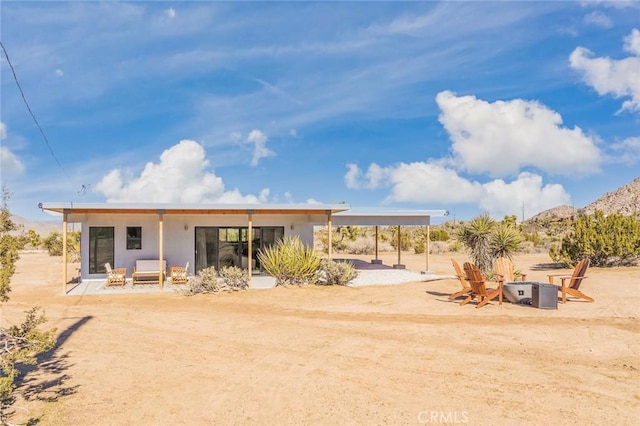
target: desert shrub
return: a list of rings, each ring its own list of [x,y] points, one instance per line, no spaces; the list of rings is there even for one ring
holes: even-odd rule
[[[33,365],[37,364],[37,355],[51,349],[55,342],[55,328],[44,331],[38,329],[40,325],[46,322],[46,318],[39,307],[34,307],[29,310],[24,321],[19,325],[13,325],[7,328],[0,327],[0,344],[2,348],[0,356],[0,424],[10,424],[5,422],[7,415],[6,411],[14,401],[15,382],[19,374],[17,364]]]
[[[28,233],[28,239],[29,243],[32,248],[37,248],[41,246],[42,242],[41,236],[34,230],[29,228]]]
[[[449,243],[440,241],[435,241],[437,242],[432,242],[430,245],[430,253],[433,254],[439,254],[446,253],[450,251],[450,247],[451,245]]]
[[[43,248],[47,251],[50,256],[62,256],[63,248],[62,237],[61,233],[57,231],[52,231],[48,236],[43,239],[42,244]]]
[[[553,246],[548,253],[555,262],[561,261],[573,266],[582,258],[589,258],[593,266],[631,265],[637,262],[640,255],[640,220],[632,216],[627,216],[617,213],[606,216],[600,211],[596,211],[594,216],[579,215],[573,223],[571,232],[563,238],[560,246]]]
[[[214,266],[200,270],[196,276],[188,280],[188,283],[186,287],[182,292],[187,295],[192,295],[206,293],[215,293],[219,291],[218,274]]]
[[[352,243],[348,245],[347,251],[351,254],[371,254],[375,253],[375,239],[370,237],[364,237],[358,239]]]
[[[228,266],[221,269],[219,274],[222,279],[223,283],[232,290],[249,289],[249,278],[248,271],[240,268],[236,266]]]
[[[535,246],[540,246],[544,244],[538,232],[534,232],[532,233],[525,233],[524,232],[523,237],[525,241],[530,242]]]
[[[276,286],[281,285],[285,286],[293,284],[298,285],[307,284],[313,281],[314,275],[320,264],[320,259],[316,254],[312,248],[306,245],[296,236],[287,236],[282,239],[272,246],[258,251],[258,258],[265,270],[276,279]]]
[[[62,256],[63,250],[63,242],[62,235],[59,231],[54,231],[42,240],[42,247],[47,251],[50,256]],[[74,262],[80,261],[80,231],[67,232],[67,254],[69,257],[69,261]]]
[[[350,241],[355,241],[359,236],[364,235],[365,230],[364,232],[363,228],[356,226],[343,226],[338,228],[338,233],[340,237],[340,241],[344,241],[346,239]]]
[[[244,290],[249,288],[249,279],[247,271],[235,266],[226,266],[221,268],[219,272],[212,266],[199,271],[196,277],[190,278],[186,287],[181,293],[189,295],[212,293],[217,293],[225,291],[231,291]]]
[[[449,251],[454,252],[458,252],[462,250],[462,244],[458,241],[453,241],[449,246]]]
[[[316,273],[315,280],[316,284],[323,285],[346,285],[351,281],[357,277],[358,273],[353,264],[346,262],[338,262],[327,259],[322,259]]]
[[[442,229],[435,229],[430,232],[430,237],[431,241],[448,241],[450,238],[449,234],[446,230]]]
[[[408,231],[402,232],[402,228],[400,228],[400,232],[401,232],[400,236],[401,250],[406,251],[411,247],[411,242],[410,235]],[[398,235],[399,227],[395,226],[392,231],[392,236],[389,241],[394,250],[397,250],[398,239]]]
[[[46,321],[44,314],[40,312],[40,308],[34,307],[28,311],[24,321],[19,325],[14,325],[6,328],[0,324],[0,424],[10,424],[8,420],[10,413],[11,405],[15,399],[16,381],[19,375],[17,365],[22,364],[34,365],[38,361],[37,356],[53,347],[55,341],[54,337],[55,329],[43,331],[38,327]],[[28,240],[26,236],[21,235],[17,236],[11,233],[19,228],[11,219],[11,215],[8,208],[8,202],[10,195],[7,187],[3,185],[1,190],[2,202],[0,209],[0,303],[8,301],[11,288],[11,279],[15,272],[15,265],[19,258],[19,251],[24,247]]]

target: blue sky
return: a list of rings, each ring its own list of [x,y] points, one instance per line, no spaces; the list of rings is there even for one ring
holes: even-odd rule
[[[463,220],[486,211],[498,219],[506,214],[531,215],[563,203],[582,207],[640,175],[640,2],[219,2],[23,2],[1,1],[1,37],[26,97],[50,144],[46,143],[24,105],[4,55],[1,64],[1,178],[13,193],[9,206],[14,214],[40,220],[48,217],[37,209],[37,202],[179,202],[348,203],[355,207],[446,209]]]

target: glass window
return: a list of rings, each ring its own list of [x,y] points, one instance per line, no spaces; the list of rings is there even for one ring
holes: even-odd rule
[[[114,227],[89,227],[89,274],[104,273],[105,271],[105,263],[109,263],[113,267],[117,267],[114,262]]]
[[[127,237],[126,242],[126,246],[127,250],[142,250],[142,227],[127,227],[126,233]]]

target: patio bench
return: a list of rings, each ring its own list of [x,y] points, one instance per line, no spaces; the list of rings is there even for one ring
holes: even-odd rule
[[[134,268],[134,272],[132,274],[132,285],[141,284],[160,283],[159,281],[160,273],[162,273],[162,281],[164,282],[166,275],[166,260],[162,260],[162,271],[158,271],[159,263],[159,259],[154,260],[136,260],[136,264]]]

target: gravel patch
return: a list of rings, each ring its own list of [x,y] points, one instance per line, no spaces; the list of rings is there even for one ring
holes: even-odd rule
[[[394,269],[390,269],[386,270],[359,270],[358,276],[347,285],[352,286],[383,285],[392,285],[413,282],[430,281],[448,278],[448,276],[438,275],[431,273],[420,273],[406,270]]]

